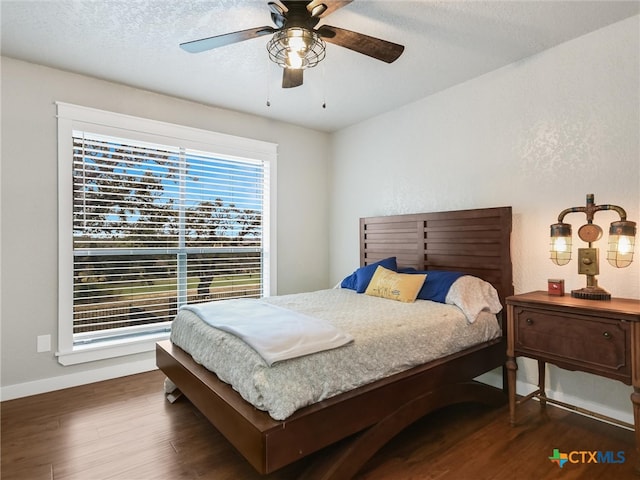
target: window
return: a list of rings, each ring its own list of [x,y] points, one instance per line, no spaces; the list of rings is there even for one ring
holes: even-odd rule
[[[274,282],[270,272],[273,246],[270,237],[271,170],[275,163],[276,145],[59,103],[58,108],[59,138],[59,263],[59,361],[65,365],[150,350],[158,339],[168,337],[171,321],[180,305],[242,296],[257,297],[268,295]]]

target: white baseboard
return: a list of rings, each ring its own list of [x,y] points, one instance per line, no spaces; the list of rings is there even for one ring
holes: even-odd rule
[[[622,411],[600,403],[593,402],[571,395],[547,389],[545,392],[547,397],[573,406],[579,407],[604,416],[629,424],[634,425],[633,411]],[[527,395],[533,391],[537,390],[538,386],[529,384],[524,382],[516,381],[516,392],[520,395]],[[605,422],[610,423],[605,420],[600,418],[592,417]],[[562,409],[564,407],[552,404],[552,405]],[[631,401],[629,401],[629,407],[631,410]],[[582,412],[574,412],[580,414]]]
[[[150,371],[157,369],[155,359],[151,358],[93,370],[12,385],[0,387],[0,401],[4,401],[53,391]],[[547,394],[550,398],[583,408],[614,419],[630,424],[634,424],[633,413],[612,408],[602,404],[592,403],[580,398],[549,390]],[[490,372],[481,376],[477,380],[498,388],[502,388],[502,375],[496,372]],[[517,380],[516,390],[519,395],[527,395],[535,390],[538,386]]]
[[[603,415],[622,422],[633,425],[634,420],[631,402],[629,402],[629,411],[625,411],[612,408],[609,406],[593,402],[577,397],[553,390],[547,389],[545,393],[549,398]],[[498,388],[502,388],[502,373],[490,372],[477,378],[478,381]],[[518,395],[526,396],[536,390],[538,386],[518,380],[516,382],[516,391]],[[556,405],[552,405],[562,409],[563,407]],[[607,422],[604,420],[597,418],[599,420]],[[581,412],[574,412],[579,414]]]
[[[157,369],[154,358],[144,359],[123,364],[54,377],[12,385],[8,385],[0,388],[0,401],[4,401],[53,391],[97,382],[145,372]]]

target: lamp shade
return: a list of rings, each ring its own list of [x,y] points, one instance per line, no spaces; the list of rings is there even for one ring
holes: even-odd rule
[[[565,265],[571,260],[572,237],[571,225],[564,223],[558,223],[550,225],[550,258],[555,264],[560,266]]]
[[[611,222],[609,233],[609,237],[607,255],[608,262],[613,266],[619,268],[623,268],[628,266],[632,263],[633,259],[634,248],[636,232],[636,223],[631,221],[624,221]]]

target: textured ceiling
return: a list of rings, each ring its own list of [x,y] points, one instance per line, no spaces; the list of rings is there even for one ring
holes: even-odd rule
[[[267,36],[197,54],[186,53],[177,46],[182,42],[264,25],[272,25],[266,1],[221,0],[216,1],[158,0],[95,1],[81,0],[17,1],[1,0],[2,55],[105,79],[206,104],[259,115],[325,131],[334,131],[530,56],[561,43],[639,13],[640,3],[633,1],[430,1],[391,1],[357,0],[326,17],[322,22],[406,45],[405,52],[395,63],[387,64],[328,43],[326,59],[318,66],[305,72],[305,84],[301,87],[284,90],[280,87],[281,69],[269,62],[265,48]]]

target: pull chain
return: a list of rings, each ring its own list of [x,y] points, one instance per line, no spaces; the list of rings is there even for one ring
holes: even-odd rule
[[[267,62],[266,69],[266,76],[265,74],[266,81],[267,97],[266,102],[266,106],[269,107],[271,106],[270,97],[271,93],[270,84],[270,75],[271,71],[270,66],[270,61],[267,57],[266,62]]]
[[[325,69],[324,62],[321,66],[322,70],[322,81],[323,97],[323,101],[322,108],[326,110],[326,86],[325,73]]]

